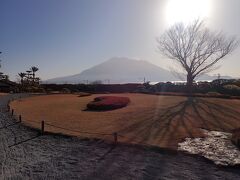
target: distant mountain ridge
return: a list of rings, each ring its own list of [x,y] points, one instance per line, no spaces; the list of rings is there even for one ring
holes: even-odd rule
[[[83,83],[91,83],[95,81],[101,81],[104,83],[118,84],[127,83],[142,83],[144,80],[153,82],[168,81],[174,81],[179,80],[169,71],[151,63],[147,61],[141,60],[135,60],[135,59],[115,57],[97,65],[85,70],[78,74],[70,76],[56,78],[50,79],[43,83],[55,83],[59,84],[66,83],[72,84]],[[199,79],[208,80],[216,79],[216,77],[205,75]]]

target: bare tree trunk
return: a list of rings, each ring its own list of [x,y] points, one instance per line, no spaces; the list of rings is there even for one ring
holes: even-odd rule
[[[193,86],[193,79],[194,79],[192,74],[190,73],[188,73],[187,76],[187,85],[186,83],[187,88],[187,92],[190,94],[192,94]]]

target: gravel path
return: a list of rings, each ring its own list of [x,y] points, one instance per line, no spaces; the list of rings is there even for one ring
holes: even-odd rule
[[[106,180],[111,179],[117,180],[135,179],[139,180],[144,179],[230,179],[228,180],[240,179],[240,167],[219,167],[207,160],[198,156],[166,151],[155,148],[146,148],[140,146],[126,145],[122,144],[114,147],[110,144],[99,140],[77,139],[79,138],[51,135],[37,136],[38,132],[17,123],[5,112],[6,108],[6,104],[9,99],[27,96],[22,94],[11,95],[0,97],[0,179],[90,179],[102,179]],[[26,140],[26,142],[18,144],[18,143]]]

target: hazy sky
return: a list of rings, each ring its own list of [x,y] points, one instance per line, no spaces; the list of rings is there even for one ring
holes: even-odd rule
[[[30,66],[34,65],[40,68],[39,74],[42,79],[46,79],[61,76],[76,74],[87,68],[102,62],[110,58],[115,56],[135,58],[147,60],[160,66],[167,68],[171,65],[171,61],[162,57],[157,51],[156,37],[160,35],[165,29],[169,27],[169,21],[182,16],[192,17],[195,11],[204,7],[207,11],[207,24],[214,30],[221,30],[230,35],[236,35],[240,38],[240,0],[192,0],[196,5],[197,9],[189,8],[185,5],[183,10],[179,11],[182,7],[177,4],[178,10],[173,7],[168,8],[170,0],[0,0],[0,20],[1,24],[0,37],[0,49],[3,53],[0,57],[3,66],[1,70],[10,75],[14,81],[18,72],[27,70]],[[233,54],[225,59],[221,64],[221,68],[212,73],[218,73],[240,77],[240,47]],[[186,4],[190,0],[176,0]],[[201,8],[199,3],[204,1],[205,5]],[[184,12],[186,14],[176,14]]]

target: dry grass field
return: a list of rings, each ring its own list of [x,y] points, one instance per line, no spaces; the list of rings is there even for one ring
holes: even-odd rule
[[[187,137],[204,137],[201,128],[212,130],[216,130],[229,132],[235,128],[240,127],[240,100],[233,100],[214,98],[192,98],[176,96],[165,96],[141,94],[134,94],[127,93],[123,94],[109,94],[109,96],[120,96],[129,97],[131,101],[127,107],[115,110],[102,112],[86,111],[86,104],[98,96],[103,96],[100,94],[83,97],[76,95],[65,94],[38,96],[17,100],[11,103],[11,108],[14,108],[17,115],[21,114],[23,118],[23,123],[40,129],[40,121],[44,120],[48,123],[57,126],[78,131],[97,133],[110,134],[117,131],[122,136],[118,139],[123,142],[149,144],[176,149],[178,143]],[[50,132],[61,133],[72,135],[88,137],[102,138],[110,140],[112,136],[93,134],[80,133],[57,128],[50,126],[46,126],[45,129]],[[37,123],[30,121],[36,121]]]

